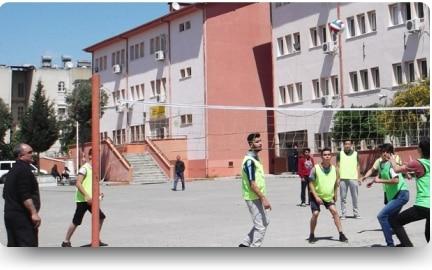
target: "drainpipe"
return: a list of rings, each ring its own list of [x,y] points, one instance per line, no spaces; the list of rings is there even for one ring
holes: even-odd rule
[[[339,31],[338,35],[338,39],[339,59],[339,74],[340,90],[341,104],[341,108],[343,108],[345,107],[344,100],[344,85],[343,68],[343,64],[342,45],[342,31]],[[341,19],[340,10],[340,3],[337,3],[337,18],[340,19]]]
[[[205,137],[205,176],[208,177],[209,175],[208,164],[209,166],[208,157],[208,109],[205,107],[208,105],[207,92],[208,88],[207,81],[206,57],[207,48],[206,47],[206,6],[204,6],[203,9],[203,24],[202,22],[203,28],[203,57],[204,79],[204,102],[206,106],[205,106],[204,111],[204,115]]]
[[[125,57],[125,64],[126,68],[125,75],[126,86],[125,87],[126,97],[126,101],[129,101],[129,95],[128,72],[128,58],[128,51],[129,45],[127,36],[126,38],[122,37],[125,41],[126,42]],[[126,120],[125,135],[126,139],[125,144],[129,142],[130,142],[129,133],[130,122],[129,115],[129,108],[126,112]],[[121,75],[122,77],[123,75],[123,71]]]
[[[166,97],[166,102],[171,103],[172,103],[172,93],[171,74],[171,30],[170,21],[165,21],[166,24],[167,22],[168,28],[168,36],[167,40],[168,50],[168,55],[167,59],[168,61],[168,76],[167,81],[168,79],[168,97]],[[169,110],[168,125],[168,134],[172,136],[172,126],[173,122],[172,115],[172,108],[170,107],[164,107]]]

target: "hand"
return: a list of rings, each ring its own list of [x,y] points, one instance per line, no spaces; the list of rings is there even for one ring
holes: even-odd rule
[[[361,186],[362,184],[362,182],[361,177],[358,181],[358,185]]]
[[[37,213],[31,215],[31,220],[34,225],[34,228],[38,228],[41,224],[41,219]]]
[[[367,184],[367,188],[370,188],[373,184],[374,182],[375,184],[375,179],[373,180]]]
[[[305,178],[303,177],[300,178],[302,182],[305,182]]]
[[[263,198],[262,201],[263,205],[265,209],[272,210],[271,204],[269,202],[266,198]]]

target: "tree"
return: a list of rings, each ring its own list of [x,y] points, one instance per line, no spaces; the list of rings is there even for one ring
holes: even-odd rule
[[[43,91],[43,84],[39,81],[31,104],[25,113],[20,123],[20,141],[29,144],[37,154],[37,162],[39,162],[39,154],[49,149],[59,138],[59,130],[54,108],[54,104],[47,99]]]
[[[66,102],[68,106],[68,118],[60,123],[62,133],[60,141],[62,146],[62,151],[66,152],[69,145],[74,143],[76,139],[76,122],[79,122],[79,140],[82,144],[91,141],[91,131],[92,91],[91,80],[78,80],[74,82],[75,86],[72,92],[66,98]],[[106,105],[108,100],[108,96],[105,91],[101,91],[100,105],[101,109],[101,117],[103,114],[103,109]]]
[[[376,116],[376,112],[365,109],[366,110],[339,111],[333,116],[334,123],[332,129],[332,136],[333,140],[338,141],[351,140],[354,142],[359,142],[363,140],[368,140],[372,139],[376,140],[383,137],[385,133],[383,129],[379,124]],[[367,108],[375,108],[380,106],[377,103],[372,105],[365,107]],[[352,108],[362,108],[361,106],[357,107],[352,105]]]
[[[387,135],[394,137],[402,137],[407,135],[411,138],[417,138],[429,135],[430,117],[430,110],[414,109],[412,110],[388,111],[381,112],[378,116],[380,122],[384,123],[384,128],[387,132]],[[430,105],[430,93],[429,78],[416,84],[408,85],[404,87],[404,89],[396,93],[390,106],[395,107],[422,107]]]
[[[0,160],[5,159],[9,159],[9,154],[10,150],[8,145],[4,143],[4,138],[6,134],[7,131],[11,129],[13,119],[8,107],[5,103],[1,97],[0,99]]]

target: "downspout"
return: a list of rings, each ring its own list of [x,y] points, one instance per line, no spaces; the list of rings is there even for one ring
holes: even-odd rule
[[[343,68],[343,64],[342,45],[342,31],[339,31],[338,35],[338,39],[339,59],[339,74],[340,90],[341,104],[341,108],[343,108],[345,107],[344,100],[344,85]],[[341,16],[340,13],[340,3],[337,3],[337,17],[339,20]]]
[[[164,21],[167,23],[168,27],[168,36],[167,40],[168,48],[168,58],[167,56],[168,64],[168,92],[169,94],[167,98],[166,96],[166,100],[170,105],[172,102],[172,93],[171,74],[171,30],[170,21]],[[172,108],[170,107],[166,108],[169,112],[168,116],[169,114],[168,121],[169,119],[168,126],[168,134],[172,136],[172,126],[173,122],[172,115]]]
[[[208,88],[207,81],[207,71],[206,54],[207,50],[206,45],[206,6],[203,6],[203,57],[204,79],[204,105],[205,103],[204,111],[204,115],[205,137],[205,176],[209,178],[209,172],[208,168],[209,164],[208,159],[208,115],[207,104],[208,106],[207,93]]]
[[[126,101],[129,101],[129,93],[128,74],[129,65],[128,58],[128,51],[129,45],[127,36],[126,38],[122,37],[125,41],[126,42],[125,57],[125,67],[126,65],[125,76],[126,85],[125,87],[126,97]],[[129,142],[130,142],[129,134],[130,122],[129,116],[129,112],[127,109],[126,114],[126,122],[125,135],[126,139],[125,144]],[[123,77],[123,73],[122,71],[122,75]]]

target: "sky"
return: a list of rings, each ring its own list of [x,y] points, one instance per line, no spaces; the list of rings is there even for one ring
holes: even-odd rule
[[[40,3],[8,3],[0,5],[0,64],[10,65],[17,65],[30,64],[40,68],[42,55],[48,55],[52,57],[53,63],[61,66],[61,55],[71,56],[74,63],[78,60],[91,60],[91,54],[84,52],[83,49],[91,45],[145,23],[168,13],[168,6],[166,2],[159,3]]]

